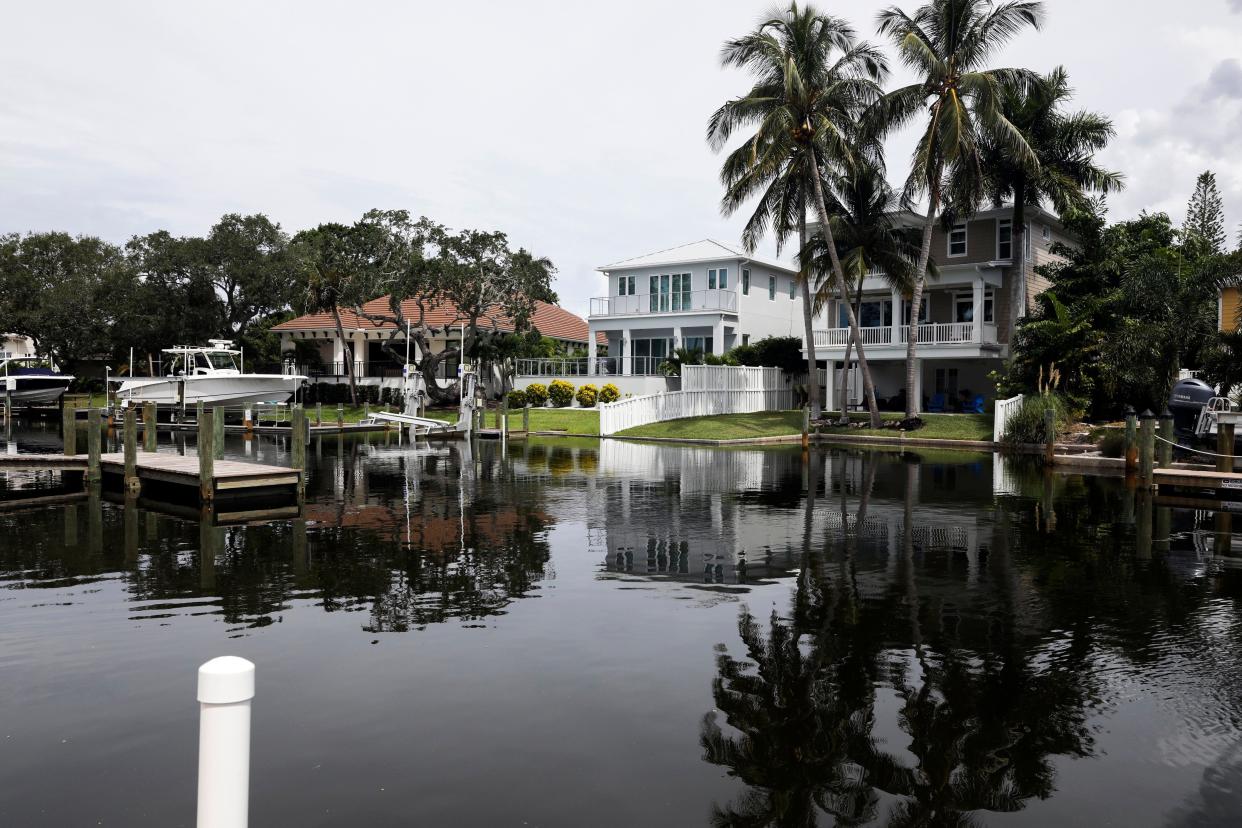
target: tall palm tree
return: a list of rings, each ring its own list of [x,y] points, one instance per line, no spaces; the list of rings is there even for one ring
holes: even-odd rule
[[[914,269],[919,250],[917,235],[908,228],[900,227],[894,221],[900,198],[887,182],[878,152],[874,160],[862,160],[850,168],[828,177],[826,188],[831,200],[830,213],[831,227],[848,286],[855,289],[853,302],[854,314],[859,316],[864,278],[874,273],[881,274],[890,286],[905,294],[910,291],[914,280]],[[832,266],[821,238],[809,240],[804,255],[815,272],[828,272]],[[827,307],[833,297],[828,282],[821,280],[819,289],[813,297],[815,314]],[[848,370],[842,374],[840,399],[844,401],[848,392]],[[844,363],[848,369],[853,336],[847,341]],[[848,420],[843,406],[840,419]]]
[[[987,178],[986,187],[988,196],[997,208],[1008,200],[1012,201],[1012,237],[1017,278],[1013,279],[1012,316],[1015,320],[1030,308],[1026,293],[1026,206],[1040,206],[1047,200],[1062,214],[1072,208],[1090,209],[1090,193],[1106,194],[1124,187],[1123,175],[1095,165],[1094,154],[1105,147],[1115,133],[1111,120],[1101,115],[1086,111],[1067,113],[1061,107],[1071,99],[1073,91],[1064,68],[1059,67],[1029,84],[1007,85],[1002,98],[1002,113],[1021,133],[1039,163],[1035,169],[1016,160],[1007,143],[985,135],[981,153]]]
[[[1003,86],[1029,83],[1030,73],[1023,70],[982,68],[997,49],[1027,27],[1040,28],[1044,5],[1038,0],[929,0],[911,15],[894,6],[880,12],[878,19],[879,32],[892,40],[903,62],[922,79],[888,94],[874,116],[890,127],[900,126],[926,114],[926,123],[918,140],[905,190],[906,198],[927,197],[927,208],[910,305],[910,323],[907,341],[907,417],[914,417],[919,403],[915,392],[919,317],[934,226],[945,203],[968,215],[985,195],[981,142],[986,138],[1004,144],[1015,162],[1037,171],[1038,160],[1018,128],[1006,118],[1002,110]]]
[[[805,238],[806,207],[814,208],[829,251],[836,288],[848,305],[844,271],[835,251],[821,176],[828,170],[846,167],[856,159],[854,140],[860,114],[881,97],[880,83],[888,72],[884,58],[873,45],[857,42],[853,28],[844,20],[818,12],[814,7],[795,4],[772,13],[752,33],[724,44],[722,64],[752,71],[757,80],[744,96],[725,102],[709,120],[708,141],[715,150],[721,150],[737,130],[754,124],[756,132],[725,158],[720,177],[726,189],[721,211],[730,215],[756,194],[760,198],[743,234],[743,243],[752,248],[770,227],[780,248],[796,229]],[[812,324],[811,277],[803,272],[801,282],[813,412],[818,410],[818,385]],[[858,355],[874,426],[880,423],[870,372],[860,341]],[[860,340],[857,320],[850,307],[848,321],[856,339]]]

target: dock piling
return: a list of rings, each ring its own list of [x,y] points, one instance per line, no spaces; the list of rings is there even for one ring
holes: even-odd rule
[[[526,404],[523,409],[522,418],[522,430],[525,434],[529,434],[530,405]]]
[[[157,413],[156,402],[148,401],[143,403],[143,436],[144,452],[155,452],[158,446]]]
[[[254,429],[254,423],[253,410],[248,407],[243,410],[243,427],[246,433],[252,433]]]
[[[500,422],[499,426],[502,440],[506,439],[508,435],[508,415],[509,415],[507,399],[502,399],[500,410]]]
[[[1157,444],[1157,463],[1160,468],[1169,468],[1172,464],[1172,455],[1174,436],[1174,422],[1172,414],[1166,406],[1159,418],[1158,433],[1160,440]]]
[[[809,448],[810,418],[810,408],[803,408],[802,415],[801,446],[804,451]]]
[[[137,491],[140,487],[140,481],[137,470],[137,412],[135,407],[131,406],[125,409],[123,421],[124,486],[127,491]]]
[[[244,828],[248,823],[248,806],[250,758],[251,703],[255,693],[255,664],[241,657],[225,656],[206,661],[198,670],[197,699],[200,705],[199,756],[198,767],[197,822],[198,828]]]
[[[1056,411],[1051,406],[1044,409],[1044,432],[1045,436],[1044,459],[1046,464],[1053,465],[1055,454],[1055,446],[1057,434],[1056,421]]]
[[[212,407],[212,414],[213,438],[212,442],[213,452],[214,459],[223,459],[224,453],[224,444],[225,422],[224,409],[217,407]]]
[[[1219,422],[1217,426],[1217,446],[1216,451],[1219,456],[1216,459],[1216,471],[1221,472],[1234,472],[1234,456],[1235,425],[1231,422]]]
[[[337,404],[337,412],[336,421],[338,429],[343,427],[344,423],[344,415],[343,411],[344,407],[343,404]]]
[[[213,445],[214,441],[214,410],[202,412],[198,422],[198,444],[197,448],[199,467],[200,499],[205,503],[214,500],[214,464],[215,454]]]
[[[98,487],[102,481],[101,459],[102,449],[102,421],[100,409],[91,409],[88,413],[88,431],[87,435],[88,451],[87,471],[86,480],[89,487],[94,488]]]
[[[317,426],[321,426],[323,421],[322,416],[322,403],[317,401],[315,411],[315,420],[314,424]]]
[[[73,456],[77,454],[76,447],[76,426],[75,409],[71,406],[62,406],[63,455],[68,456]]]
[[[1155,456],[1155,436],[1156,416],[1149,410],[1145,410],[1141,416],[1139,440],[1139,472],[1141,479],[1148,483],[1152,480]]]
[[[1129,474],[1137,470],[1138,460],[1137,435],[1137,418],[1132,407],[1127,405],[1125,421],[1124,452],[1126,474]]]

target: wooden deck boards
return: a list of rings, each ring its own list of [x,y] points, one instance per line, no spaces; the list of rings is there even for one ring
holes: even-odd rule
[[[1153,481],[1158,487],[1162,485],[1175,487],[1234,491],[1242,493],[1242,473],[1191,469],[1163,468],[1153,470]]]

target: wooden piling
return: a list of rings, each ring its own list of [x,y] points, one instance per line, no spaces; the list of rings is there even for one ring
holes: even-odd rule
[[[124,487],[127,491],[136,492],[141,486],[137,471],[137,412],[135,406],[130,406],[125,409],[123,424]]]
[[[1055,454],[1055,446],[1057,434],[1056,421],[1056,410],[1050,406],[1044,409],[1044,425],[1045,441],[1044,456],[1045,462],[1049,465],[1053,465]]]
[[[1125,422],[1124,452],[1126,474],[1136,472],[1138,464],[1137,427],[1137,418],[1132,407],[1127,406]]]
[[[88,432],[87,436],[88,450],[88,456],[86,482],[92,488],[98,487],[102,480],[101,460],[102,448],[102,424],[101,412],[97,409],[91,409],[88,413]]]
[[[810,421],[810,408],[804,408],[802,412],[801,446],[803,450],[807,450],[809,447]]]
[[[219,407],[212,407],[212,414],[213,438],[212,444],[213,446],[213,459],[223,459],[224,453],[224,431],[225,421],[224,410]]]
[[[75,409],[70,406],[62,406],[63,455],[68,456],[73,456],[77,454],[76,447],[76,426]]]
[[[523,409],[522,420],[522,431],[527,434],[529,434],[530,405],[526,404]]]
[[[196,407],[196,422],[202,421],[204,416],[205,408],[205,404],[203,400],[198,400]]]
[[[296,404],[291,411],[291,428],[290,445],[291,467],[302,472],[303,481],[305,477],[307,439],[306,430],[307,422],[305,412],[302,406]]]
[[[243,412],[243,428],[248,435],[254,431],[254,424],[253,409],[246,407]]]
[[[1166,406],[1160,416],[1158,426],[1158,435],[1160,439],[1157,443],[1156,454],[1159,468],[1169,468],[1172,464],[1172,456],[1174,437],[1174,422],[1172,414]]]
[[[315,412],[315,420],[314,424],[318,426],[322,425],[322,403],[317,401]]]
[[[1234,457],[1235,427],[1233,423],[1217,423],[1217,444],[1216,451],[1219,456],[1216,459],[1216,471],[1221,472],[1232,472],[1234,468]]]
[[[5,398],[5,414],[4,423],[6,434],[10,434],[12,429],[12,418],[13,410],[12,391],[8,388],[6,383]],[[62,406],[64,405],[62,399]]]
[[[146,452],[157,452],[157,411],[156,402],[148,401],[143,404],[143,447]]]
[[[336,422],[338,428],[343,428],[344,423],[343,404],[337,404],[337,411]]]
[[[202,412],[197,425],[200,495],[200,499],[205,503],[214,500],[214,426],[213,422],[215,410]]]
[[[1148,483],[1152,480],[1155,456],[1155,436],[1156,416],[1149,410],[1145,410],[1141,416],[1140,421],[1139,448],[1139,473],[1141,478]]]

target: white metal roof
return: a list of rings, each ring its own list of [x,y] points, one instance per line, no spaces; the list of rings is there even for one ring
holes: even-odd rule
[[[607,272],[623,270],[726,260],[741,260],[752,262],[789,273],[796,273],[796,270],[788,265],[747,254],[742,250],[711,239],[704,239],[644,255],[619,261],[596,269],[601,272]]]

